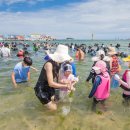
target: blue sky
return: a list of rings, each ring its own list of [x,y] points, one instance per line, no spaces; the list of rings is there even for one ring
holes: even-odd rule
[[[60,7],[60,8],[72,3],[79,3],[85,1],[83,0],[1,0],[0,5],[0,11],[4,11],[17,12],[31,12],[38,11],[42,9],[56,8]]]
[[[130,0],[0,0],[0,34],[31,34],[33,33],[50,35],[56,38],[62,38],[71,37],[79,39],[90,39],[93,32],[95,39],[126,39],[130,38],[130,17],[129,13],[130,7]]]

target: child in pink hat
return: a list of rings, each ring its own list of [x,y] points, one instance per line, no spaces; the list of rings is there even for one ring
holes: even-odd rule
[[[98,60],[94,67],[91,67],[96,71],[94,72],[98,75],[96,75],[92,89],[89,95],[89,98],[93,97],[93,101],[92,110],[94,110],[95,112],[96,108],[96,104],[100,102],[103,104],[104,104],[104,101],[109,97],[110,93],[110,77],[107,71],[106,64],[103,60],[99,60],[99,62]]]

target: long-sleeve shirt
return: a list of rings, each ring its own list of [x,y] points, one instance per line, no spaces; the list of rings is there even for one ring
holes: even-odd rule
[[[88,80],[92,79],[92,82],[93,84],[96,76],[95,70],[94,72],[93,68],[90,72],[89,76],[87,77],[86,81],[90,81]],[[110,75],[110,66],[109,62],[105,61],[107,66],[107,70]],[[94,62],[94,65],[93,63],[92,67],[95,66],[96,62]]]
[[[94,70],[92,69],[89,74],[89,75],[86,80],[87,81],[89,82],[90,79],[92,79],[92,83],[94,83],[95,78],[96,74]],[[93,67],[96,63],[95,61],[92,66]]]
[[[92,79],[92,83],[94,83],[94,81],[96,74],[94,70],[92,69],[90,72],[89,76],[87,77],[86,81],[90,81],[88,80]]]
[[[97,89],[101,82],[102,81],[100,76],[96,76],[92,89],[88,97],[90,98],[93,97],[93,96],[95,93]]]

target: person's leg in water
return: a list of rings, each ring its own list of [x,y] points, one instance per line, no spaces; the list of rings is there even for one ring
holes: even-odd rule
[[[57,110],[57,106],[56,103],[55,103],[52,101],[48,102],[50,103],[45,104],[45,105],[48,109],[52,111],[56,111]]]
[[[101,100],[100,102],[102,106],[105,111],[107,110],[105,102],[105,100]]]
[[[59,95],[60,97],[59,93],[60,95],[60,90],[59,89],[55,89],[55,92],[54,101],[57,102],[61,99],[60,98]]]
[[[123,101],[123,105],[128,106],[129,106],[130,96],[130,95],[127,95],[123,94],[122,96],[124,100]]]
[[[96,100],[96,98],[93,98],[92,109],[92,111],[96,112],[96,105],[97,105],[99,101]]]
[[[38,98],[42,104],[46,107],[48,107],[46,108],[52,111],[53,111],[57,110],[57,106],[55,102],[53,101],[54,99],[54,94],[51,95],[49,92],[46,92],[42,91],[41,87],[36,87],[34,88],[35,92],[35,93]]]

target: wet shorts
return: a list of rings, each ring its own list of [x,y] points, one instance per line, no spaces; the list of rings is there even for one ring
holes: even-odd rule
[[[123,93],[122,96],[124,99],[130,99],[130,95],[127,95]]]
[[[41,87],[41,85],[39,85],[34,88],[35,92],[36,95],[42,104],[46,104],[50,102],[51,101],[51,97],[54,96],[55,92],[54,88],[49,87],[49,85],[47,88],[47,86],[44,88],[45,87]]]

